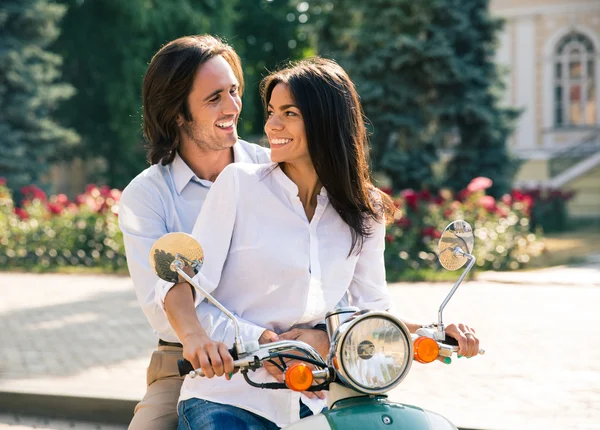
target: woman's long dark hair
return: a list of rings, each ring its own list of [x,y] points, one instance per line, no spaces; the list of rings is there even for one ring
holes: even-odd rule
[[[170,42],[161,48],[153,57],[149,65],[143,81],[142,93],[143,111],[143,125],[144,135],[147,141],[148,160],[152,165],[160,162],[164,165],[171,163],[174,158],[180,142],[180,132],[176,117],[181,113],[186,121],[193,121],[188,104],[188,97],[192,89],[197,70],[203,64],[219,54],[229,63],[239,84],[239,93],[242,94],[244,84],[240,58],[232,48],[221,40],[213,36],[207,35],[182,37]]]
[[[365,238],[370,237],[369,218],[381,222],[385,219],[391,220],[393,213],[393,205],[390,197],[372,185],[367,158],[368,141],[362,108],[354,85],[344,70],[336,62],[316,57],[295,63],[264,78],[261,84],[261,94],[266,113],[273,89],[281,82],[287,86],[303,117],[310,156],[321,184],[326,188],[330,202],[334,208],[351,229],[352,243],[349,255],[360,252]]]

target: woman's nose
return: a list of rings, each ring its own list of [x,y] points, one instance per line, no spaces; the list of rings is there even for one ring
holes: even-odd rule
[[[273,130],[279,130],[283,128],[283,124],[282,123],[277,117],[277,115],[271,115],[267,120],[265,126],[266,129]]]

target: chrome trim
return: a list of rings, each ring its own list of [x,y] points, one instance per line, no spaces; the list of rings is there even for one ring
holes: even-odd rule
[[[331,346],[329,355],[327,359],[327,364],[335,369],[340,380],[348,387],[362,393],[371,394],[382,394],[396,387],[406,376],[409,372],[414,358],[414,350],[413,343],[410,332],[405,324],[400,320],[391,314],[385,311],[365,310],[353,314],[346,322],[339,326],[331,340]],[[376,389],[365,387],[353,381],[351,377],[347,374],[342,358],[341,349],[345,339],[355,325],[366,319],[374,317],[388,319],[398,326],[404,335],[408,350],[404,368],[397,379],[384,387]],[[334,365],[334,361],[338,362],[339,368]]]
[[[359,308],[352,306],[348,306],[334,309],[326,314],[325,320],[327,328],[327,332],[330,340],[332,339],[334,334],[338,327],[350,318],[354,313],[359,312]]]

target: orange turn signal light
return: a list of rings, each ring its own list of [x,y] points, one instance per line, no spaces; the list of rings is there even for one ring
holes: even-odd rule
[[[291,366],[285,371],[285,382],[288,388],[294,391],[306,391],[312,385],[313,381],[313,377],[312,370],[308,366],[303,363],[299,363]]]
[[[439,346],[437,342],[433,339],[426,337],[418,337],[414,342],[414,359],[421,363],[430,363],[437,359],[439,355]]]

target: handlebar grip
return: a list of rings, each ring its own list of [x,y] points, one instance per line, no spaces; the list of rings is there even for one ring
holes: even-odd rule
[[[187,375],[194,370],[192,363],[185,359],[179,359],[178,358],[177,363],[179,374],[180,376],[184,376]]]
[[[177,362],[179,374],[180,376],[184,376],[195,370],[191,362],[185,359],[178,359]],[[234,361],[238,359],[238,355],[235,346],[228,350]]]

